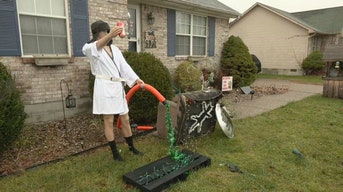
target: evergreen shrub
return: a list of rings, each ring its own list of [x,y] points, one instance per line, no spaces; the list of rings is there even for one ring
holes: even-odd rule
[[[187,61],[180,63],[176,69],[174,75],[174,80],[175,86],[183,92],[188,92],[192,91],[201,90],[202,86],[202,84],[201,80],[202,74],[201,70],[196,67],[193,62]]]
[[[233,87],[239,87],[246,86],[250,85],[256,80],[257,68],[250,55],[248,47],[244,43],[240,37],[236,36],[230,36],[224,44],[222,51],[221,62],[221,70],[223,76],[233,76]]]
[[[302,68],[306,75],[314,75],[319,73],[322,72],[325,64],[323,60],[323,54],[319,51],[314,51],[304,59],[302,63]]]
[[[12,77],[10,73],[2,63],[0,63],[0,123],[0,154],[7,150],[11,145],[19,136],[24,125],[26,115],[24,111],[24,106],[22,101],[20,97],[20,91],[16,88],[15,81]]]
[[[172,79],[168,69],[163,65],[164,64],[151,53],[141,52],[140,53],[127,51],[122,53],[124,57],[128,63],[140,78],[147,84],[151,85],[163,95],[167,100],[171,100],[174,95],[172,85]],[[134,94],[130,100],[129,104],[130,114],[130,119],[135,123],[155,123],[157,119],[157,109],[159,101],[157,99],[154,95],[147,91],[139,90]],[[89,88],[90,96],[93,97],[94,76],[90,72],[89,79]],[[131,89],[127,86],[125,86],[126,93]]]
[[[93,98],[94,89],[94,85],[95,77],[90,70],[89,74],[89,78],[88,85],[90,97]]]
[[[147,84],[151,85],[163,95],[167,100],[171,100],[174,96],[172,84],[172,78],[168,69],[164,66],[162,62],[151,53],[143,52],[138,53],[136,52],[127,52],[129,51],[123,53],[125,58],[132,68],[143,81]],[[129,106],[130,110],[130,119],[136,123],[156,123],[157,117],[157,109],[159,101],[157,99],[152,93],[142,90],[138,90],[133,96],[130,100]],[[126,87],[126,91],[130,91],[128,87]]]

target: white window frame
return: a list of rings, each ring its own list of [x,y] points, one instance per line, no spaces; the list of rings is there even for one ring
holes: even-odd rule
[[[20,41],[22,57],[26,57],[43,58],[63,58],[70,57],[71,55],[71,45],[70,41],[69,14],[69,5],[68,0],[64,0],[64,6],[65,16],[56,16],[49,14],[51,15],[37,14],[35,9],[34,12],[36,13],[24,12],[20,11],[19,4],[19,2],[17,2],[17,16],[18,20],[20,37]],[[32,55],[24,54],[23,45],[23,41],[22,36],[20,19],[20,15],[26,15],[36,17],[56,18],[59,19],[65,19],[66,27],[67,47],[67,53],[63,54],[53,54],[55,53],[47,54],[34,54]],[[37,1],[37,0],[33,0],[36,5]],[[25,1],[27,0],[22,0]],[[53,1],[55,0],[50,0]]]
[[[140,10],[140,6],[138,5],[132,4],[128,4],[128,8],[133,9],[136,11],[136,27],[135,25],[136,29],[136,37],[131,37],[129,38],[129,42],[135,42],[137,47],[137,52],[141,52],[141,18],[140,20],[141,15]]]
[[[190,34],[188,34],[180,33],[176,32],[176,36],[189,36],[190,38],[190,51],[189,49],[190,54],[188,55],[180,55],[176,54],[176,56],[184,57],[187,56],[207,56],[208,48],[208,28],[208,17],[203,15],[194,14],[185,12],[177,11],[176,10],[176,15],[179,14],[183,14],[190,15],[191,19],[190,20]],[[194,16],[203,17],[206,19],[206,25],[205,23],[206,31],[206,35],[204,36],[198,35],[194,35],[193,32],[193,25],[194,27],[193,18]],[[205,54],[203,55],[194,55],[193,52],[193,37],[198,37],[205,38]],[[176,19],[176,25],[178,24]],[[175,46],[177,46],[176,44]]]

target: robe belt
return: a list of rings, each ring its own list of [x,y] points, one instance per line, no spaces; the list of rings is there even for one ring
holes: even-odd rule
[[[103,75],[96,75],[96,78],[108,80],[115,82],[125,82],[125,79],[121,78],[112,77]]]

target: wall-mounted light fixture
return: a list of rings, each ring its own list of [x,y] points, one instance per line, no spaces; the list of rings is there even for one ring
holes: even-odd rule
[[[149,12],[147,16],[149,25],[155,24],[154,23],[155,19],[152,12],[150,12],[150,14]]]

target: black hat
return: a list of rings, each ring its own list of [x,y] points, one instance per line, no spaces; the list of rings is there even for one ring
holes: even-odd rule
[[[91,30],[93,35],[97,35],[100,32],[104,31],[106,32],[110,30],[110,28],[108,24],[108,23],[105,22],[101,20],[99,20],[91,24]]]
[[[109,27],[108,23],[105,22],[101,20],[99,20],[91,24],[91,29],[93,37],[89,42],[86,43],[90,43],[96,41],[96,40],[98,36],[99,32],[106,31],[104,32],[108,32],[110,31],[110,27]]]

